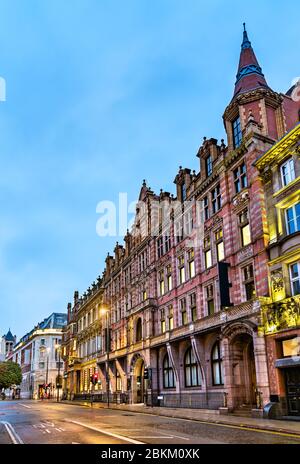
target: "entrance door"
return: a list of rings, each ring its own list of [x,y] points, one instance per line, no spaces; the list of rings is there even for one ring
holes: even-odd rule
[[[291,415],[300,416],[300,367],[296,367],[294,368],[290,368],[286,369],[286,388],[287,394],[288,414]]]
[[[133,387],[133,403],[143,403],[144,401],[144,362],[142,358],[139,358],[136,362],[134,370]]]

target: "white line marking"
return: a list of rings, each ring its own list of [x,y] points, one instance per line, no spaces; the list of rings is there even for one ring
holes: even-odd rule
[[[27,408],[32,409],[32,407],[21,403],[19,403],[19,405],[24,407]]]
[[[72,442],[72,444],[81,444],[77,442],[76,442]]]
[[[191,439],[189,438],[183,437],[181,436],[173,435],[172,438],[177,438],[188,441]],[[164,435],[166,433],[164,432],[158,432]],[[170,437],[165,437],[168,438]]]
[[[15,444],[23,444],[23,442],[20,437],[17,433],[13,427],[10,423],[5,421],[1,421],[2,425],[3,423],[14,445]]]
[[[123,441],[127,441],[134,444],[146,444],[144,443],[139,441],[123,436],[110,432],[104,431],[95,427],[82,423],[82,422],[65,419],[66,422],[68,422],[76,424],[81,426],[98,432],[103,434],[108,435],[121,440]]]
[[[174,436],[138,436],[134,438],[152,439],[163,439],[165,438],[168,439],[166,438],[170,439],[174,438]]]

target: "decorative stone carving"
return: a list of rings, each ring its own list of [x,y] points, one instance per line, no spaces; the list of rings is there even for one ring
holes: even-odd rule
[[[283,274],[282,270],[276,270],[271,272],[271,278],[272,288],[274,292],[279,292],[283,290],[284,288],[284,281]]]

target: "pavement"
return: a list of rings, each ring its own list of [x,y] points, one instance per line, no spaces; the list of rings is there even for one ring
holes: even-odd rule
[[[141,405],[116,405],[108,410],[104,405],[94,404],[92,408],[89,403],[83,404],[76,402],[64,402],[29,400],[0,401],[0,444],[84,444],[113,445],[117,444],[126,445],[156,445],[175,444],[187,446],[197,444],[300,444],[300,436],[299,423],[285,424],[285,430],[280,428],[280,421],[275,421],[276,431],[272,420],[272,430],[267,428],[269,421],[235,417],[226,418],[227,424],[223,417],[208,411],[167,409],[159,408],[148,408]],[[180,413],[181,417],[174,417]],[[247,424],[250,419],[252,424]],[[261,428],[264,423],[266,428]]]
[[[153,407],[142,405],[144,404],[119,404],[110,404],[110,408],[113,409],[125,411],[129,411],[132,413],[149,414],[180,419],[185,419],[194,421],[228,425],[261,430],[267,430],[275,432],[283,432],[289,434],[294,434],[300,436],[300,421],[294,420],[274,420],[248,417],[229,414],[223,415],[217,410],[179,408]],[[86,401],[62,401],[62,403],[72,405],[77,404],[87,407],[106,409],[107,405],[103,403],[94,402],[91,407],[91,403]]]

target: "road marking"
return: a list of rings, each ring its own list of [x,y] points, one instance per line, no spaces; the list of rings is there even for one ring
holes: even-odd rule
[[[76,442],[72,442],[72,444],[81,444],[77,442]]]
[[[163,439],[165,438],[168,439],[166,438],[170,439],[174,438],[174,436],[138,436],[134,438],[152,439]]]
[[[32,407],[21,403],[19,403],[19,405],[24,407],[27,408],[32,409]]]
[[[20,437],[17,433],[13,427],[10,423],[5,421],[1,421],[1,422],[5,427],[14,445],[15,444],[23,444],[23,442]]]
[[[104,431],[98,428],[82,423],[82,422],[65,419],[66,422],[68,422],[76,424],[81,426],[98,432],[103,434],[108,435],[121,440],[123,441],[127,441],[134,444],[145,444],[145,443],[132,439],[128,437],[123,436],[110,432]]]

